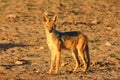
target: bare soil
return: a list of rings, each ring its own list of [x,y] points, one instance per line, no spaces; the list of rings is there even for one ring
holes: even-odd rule
[[[0,80],[120,80],[120,0],[0,0]],[[72,71],[75,65],[75,62],[70,52],[65,50],[61,52],[61,62],[60,71],[58,75],[48,75],[46,74],[49,68],[50,62],[50,52],[46,43],[46,38],[44,29],[42,23],[42,12],[45,12],[43,11],[48,11],[57,13],[58,15],[57,26],[60,31],[76,31],[76,30],[80,31],[88,36],[89,40],[89,47],[90,51],[91,63],[89,71],[83,74],[82,71],[83,67],[83,63],[81,61],[81,65],[78,69],[76,73],[72,73]]]

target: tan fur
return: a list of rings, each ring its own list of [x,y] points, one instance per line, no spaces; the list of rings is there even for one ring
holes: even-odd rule
[[[90,64],[90,59],[88,45],[88,40],[86,36],[80,32],[79,31],[67,32],[60,32],[57,30],[56,29],[56,24],[55,24],[57,16],[55,14],[52,18],[48,18],[47,14],[44,13],[43,15],[43,19],[44,27],[46,32],[47,42],[49,48],[51,52],[51,63],[49,73],[50,75],[52,72],[52,71],[55,60],[56,58],[56,74],[58,74],[60,63],[61,48],[62,49],[67,49],[71,50],[73,56],[76,62],[76,65],[73,71],[74,72],[76,71],[80,64],[79,57],[78,59],[78,54],[79,54],[84,64],[84,68],[83,70],[84,72],[89,68]]]

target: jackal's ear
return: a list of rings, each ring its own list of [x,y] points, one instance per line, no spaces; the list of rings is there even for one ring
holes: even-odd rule
[[[45,16],[43,16],[43,20],[44,22],[48,22],[48,18]]]
[[[53,22],[56,22],[57,18],[57,15],[55,14],[52,19]]]
[[[47,17],[47,13],[44,12],[43,15],[43,20],[44,22],[48,22],[49,21]]]

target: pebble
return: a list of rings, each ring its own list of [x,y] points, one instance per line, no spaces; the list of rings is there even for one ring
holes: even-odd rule
[[[13,18],[13,19],[17,17],[19,15],[15,14],[9,14],[5,17],[8,19],[9,18]]]
[[[91,20],[91,24],[96,24],[94,25],[98,24],[98,21],[97,20],[93,20],[92,22]]]
[[[34,72],[39,73],[41,71],[38,69]]]
[[[112,30],[112,27],[107,27],[108,30]]]
[[[21,61],[16,61],[15,63],[16,65],[20,65],[24,63]]]
[[[109,42],[106,42],[105,45],[107,46],[111,46],[113,45]]]
[[[45,48],[42,46],[38,49],[43,50]]]

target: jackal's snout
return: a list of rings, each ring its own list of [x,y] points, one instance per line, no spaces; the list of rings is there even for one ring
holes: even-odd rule
[[[56,27],[54,24],[49,30],[50,33],[54,31]]]

